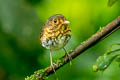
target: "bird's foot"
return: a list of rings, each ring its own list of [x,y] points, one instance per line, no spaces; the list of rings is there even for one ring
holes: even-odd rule
[[[70,62],[70,67],[72,64],[72,58],[68,52],[66,52],[66,56],[68,57]]]
[[[55,63],[51,63],[51,66],[55,74],[56,74],[55,67],[53,66],[57,65]]]

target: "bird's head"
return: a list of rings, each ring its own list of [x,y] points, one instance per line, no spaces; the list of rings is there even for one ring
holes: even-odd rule
[[[62,25],[66,25],[70,23],[70,22],[66,20],[66,19],[63,15],[59,14],[55,14],[57,15],[54,15],[49,18],[48,19],[46,22],[47,25],[52,26],[57,26],[61,24]]]

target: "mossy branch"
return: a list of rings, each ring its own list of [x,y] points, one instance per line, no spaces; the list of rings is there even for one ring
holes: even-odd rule
[[[72,51],[70,52],[69,53],[72,58],[73,59],[80,55],[81,54],[88,49],[93,46],[97,43],[104,39],[111,34],[120,28],[120,16],[114,20],[107,25],[99,31],[93,35],[87,40],[83,42],[76,48]],[[47,77],[48,76],[54,73],[54,72],[51,66],[46,67],[45,69],[41,69],[37,71],[33,72],[35,73],[29,77],[25,78],[25,80],[45,80]],[[69,62],[69,58],[66,56],[63,57],[55,62],[53,63],[55,64],[54,67],[56,71],[67,63]]]

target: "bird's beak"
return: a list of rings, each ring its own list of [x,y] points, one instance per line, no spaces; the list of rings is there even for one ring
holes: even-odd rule
[[[69,24],[70,22],[66,20],[62,23],[65,24]]]

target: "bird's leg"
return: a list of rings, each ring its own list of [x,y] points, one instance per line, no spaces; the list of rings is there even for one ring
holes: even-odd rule
[[[70,63],[70,65],[72,65],[72,61],[71,63],[72,59],[72,58],[65,48],[64,46],[63,48],[64,50],[69,59]]]
[[[50,49],[50,60],[51,66],[54,72],[55,73],[57,72],[55,71],[52,59],[52,54]]]

